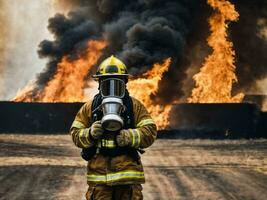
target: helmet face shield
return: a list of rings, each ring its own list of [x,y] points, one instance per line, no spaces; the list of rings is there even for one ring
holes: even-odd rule
[[[109,79],[105,79],[100,82],[100,92],[103,98],[104,97],[112,97],[123,98],[125,94],[125,82],[123,80],[115,78],[107,78]]]

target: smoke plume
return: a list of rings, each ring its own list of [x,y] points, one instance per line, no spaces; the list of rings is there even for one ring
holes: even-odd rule
[[[267,69],[266,65],[267,61],[267,4],[267,0],[257,0],[253,1],[247,0],[230,0],[235,6],[240,15],[238,21],[230,24],[229,30],[228,28],[230,39],[233,43],[236,54],[236,68],[238,83],[234,84],[234,89],[233,93],[242,92],[246,94],[267,94],[267,89],[263,86],[267,85]],[[184,96],[180,100],[182,101],[189,96],[193,88],[194,82],[192,78],[199,71],[206,56],[210,53],[211,49],[207,45],[206,40],[209,34],[209,29],[207,19],[213,12],[211,8],[204,4],[200,5],[198,19],[194,26],[194,28],[189,37],[190,38],[183,55],[181,61],[182,62],[187,75],[183,83]]]
[[[39,1],[29,0],[25,3],[7,4],[8,0],[0,0],[0,7],[4,12],[0,12],[0,22],[5,24],[0,32],[0,81],[6,81],[0,84],[0,98],[14,95],[13,88],[24,85],[33,78],[34,74],[42,69],[43,71],[37,75],[33,97],[45,88],[49,81],[54,78],[58,64],[65,55],[71,60],[75,60],[78,54],[83,54],[89,40],[104,39],[109,43],[99,61],[111,54],[115,54],[126,63],[132,74],[139,75],[151,68],[154,63],[162,62],[165,58],[172,57],[172,66],[163,76],[158,93],[153,97],[153,101],[163,104],[172,102],[185,100],[190,94],[194,85],[192,76],[198,72],[205,58],[212,51],[205,41],[210,33],[207,20],[214,11],[207,5],[206,1],[190,0],[134,0],[130,1],[116,0],[112,1],[106,0],[49,0]],[[267,0],[231,0],[240,14],[239,21],[229,25],[229,36],[233,43],[236,53],[237,77],[239,81],[234,87],[234,93],[242,91],[249,93],[267,93],[264,86],[267,75],[266,65],[267,61]],[[53,36],[52,40],[48,33],[44,31],[47,23],[47,19],[51,12],[45,5],[53,3],[53,8],[60,12],[48,20],[48,29]],[[38,49],[39,57],[46,58],[42,61],[35,57],[36,45],[40,43]],[[29,10],[33,12],[31,16],[26,17]],[[27,41],[27,45],[20,42],[23,40]],[[48,64],[43,69],[44,61]],[[19,12],[16,16],[16,24],[14,13]],[[43,38],[48,38],[47,40],[40,42]],[[24,8],[20,13],[18,8]],[[29,46],[30,39],[34,39]],[[14,0],[15,3],[21,0]]]
[[[267,74],[267,39],[266,34],[264,37],[264,28],[266,31],[267,23],[267,0],[257,0],[253,1],[245,0],[235,0],[233,1],[240,15],[239,21],[231,26],[233,42],[236,50],[237,62],[237,73],[239,81],[237,85],[238,90],[248,91],[251,93],[259,93],[259,88],[255,88],[257,80],[261,79],[266,78]]]
[[[57,69],[57,64],[61,61],[62,57],[68,55],[69,59],[75,59],[78,52],[82,53],[89,39],[105,39],[108,45],[102,58],[114,53],[125,62],[129,69],[130,73],[137,75],[141,74],[149,69],[155,63],[160,62],[171,56],[173,65],[170,70],[166,75],[171,79],[166,83],[162,84],[163,88],[170,88],[166,92],[171,91],[171,82],[175,79],[178,85],[182,83],[181,74],[184,70],[179,68],[178,63],[187,42],[187,37],[192,29],[196,11],[200,3],[196,0],[182,0],[178,1],[172,0],[142,0],[130,1],[116,0],[112,1],[102,0],[95,1],[91,0],[88,1],[78,0],[72,2],[72,9],[67,15],[57,14],[49,20],[48,30],[54,35],[55,40],[45,40],[40,43],[38,53],[41,58],[48,58],[49,61],[44,71],[39,74],[36,83],[36,91],[42,90],[53,77]],[[179,94],[181,87],[177,86],[174,92]]]

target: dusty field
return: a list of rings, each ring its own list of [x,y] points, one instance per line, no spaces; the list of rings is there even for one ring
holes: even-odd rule
[[[144,197],[148,200],[160,199],[217,200],[230,200],[234,199],[247,200],[267,200],[267,140],[236,140],[232,141],[192,140],[158,140],[145,154],[142,159],[145,167],[147,183],[144,186]],[[0,135],[0,200],[75,200],[84,199],[84,192],[86,191],[85,168],[86,163],[79,158],[79,150],[73,145],[69,136],[11,135]]]

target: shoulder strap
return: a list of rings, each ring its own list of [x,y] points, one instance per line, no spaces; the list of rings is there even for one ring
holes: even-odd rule
[[[101,119],[103,114],[102,113],[100,110],[100,106],[102,102],[102,98],[100,94],[99,93],[95,95],[92,103],[91,110],[92,122],[94,122]]]
[[[126,109],[124,113],[122,114],[124,119],[124,124],[125,122],[124,128],[128,129],[129,128],[135,128],[134,115],[133,107],[133,103],[132,99],[129,94],[127,90],[126,89],[126,93],[124,98],[123,99],[123,104],[125,105]]]
[[[91,105],[91,123],[92,123],[100,119],[101,119],[102,116],[100,116],[101,114],[99,107],[101,105],[102,99],[100,94],[96,94],[94,97],[94,98]],[[93,147],[86,148],[82,148],[81,155],[81,156],[84,160],[88,161],[93,158],[93,157],[96,153],[96,146],[91,146]]]

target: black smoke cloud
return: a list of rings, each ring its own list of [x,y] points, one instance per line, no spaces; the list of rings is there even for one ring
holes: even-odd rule
[[[191,32],[197,9],[201,1],[195,0],[134,0],[130,1],[120,0],[86,0],[76,0],[72,2],[73,9],[65,16],[59,13],[49,20],[48,30],[55,36],[53,41],[44,40],[40,43],[38,52],[41,58],[48,58],[49,61],[44,71],[37,77],[36,88],[37,91],[43,89],[56,72],[57,64],[63,56],[68,55],[70,60],[75,58],[77,52],[82,52],[85,47],[88,40],[95,39],[105,39],[109,44],[102,58],[114,54],[121,58],[127,65],[131,73],[137,75],[142,73],[148,69],[156,62],[161,62],[166,58],[171,57],[173,62],[169,74],[179,74],[183,72],[177,65],[187,43],[187,36]],[[183,79],[169,75],[170,81],[175,81],[179,85]],[[167,86],[166,82],[162,88],[172,88]],[[172,92],[180,94],[177,90]],[[161,96],[165,96],[163,92]]]
[[[266,78],[267,74],[267,33],[265,37],[260,35],[261,28],[267,29],[267,0],[256,0],[252,1],[248,0],[233,0],[233,4],[234,3],[240,15],[239,21],[231,25],[231,37],[236,51],[237,67],[237,74],[239,81],[236,86],[236,90],[247,91],[251,93],[261,93],[255,87],[255,81],[261,79]]]
[[[104,39],[108,41],[108,45],[101,60],[113,53],[121,58],[126,64],[132,74],[137,75],[141,74],[152,66],[155,62],[162,62],[165,58],[172,57],[172,65],[169,71],[164,74],[164,78],[161,82],[159,91],[153,100],[163,103],[170,103],[175,99],[188,96],[194,86],[194,82],[191,74],[187,77],[186,71],[189,67],[193,72],[198,72],[205,57],[212,51],[207,45],[206,40],[209,34],[208,19],[213,11],[207,4],[206,1],[192,0],[134,0],[130,1],[120,0],[69,0],[63,2],[72,8],[66,17],[59,13],[49,20],[48,30],[55,36],[53,41],[44,40],[40,43],[38,52],[41,58],[48,58],[49,61],[45,69],[37,78],[36,90],[37,92],[43,89],[56,72],[57,65],[64,55],[68,55],[70,59],[75,59],[77,52],[83,52],[87,42],[92,39]],[[263,78],[267,76],[267,69],[266,65],[267,61],[267,43],[266,38],[259,37],[259,32],[260,26],[267,26],[265,23],[267,19],[267,0],[231,0],[240,14],[239,22],[230,23],[229,33],[230,39],[233,41],[236,52],[237,75],[240,82],[235,85],[235,92],[245,90],[253,90],[256,80]]]
[[[267,75],[267,34],[263,35],[267,28],[267,0],[257,0],[253,1],[249,0],[231,0],[240,15],[238,22],[230,22],[228,31],[229,38],[233,43],[236,54],[236,72],[238,80],[238,83],[234,84],[234,89],[233,93],[242,92],[246,94],[260,94],[264,92],[256,84],[257,80],[266,79]],[[167,74],[167,75],[163,81],[158,96],[163,96],[166,91],[170,92],[168,80],[169,75],[173,81],[172,94],[172,99],[178,99],[184,102],[191,94],[191,92],[195,84],[193,80],[193,75],[199,71],[206,57],[211,53],[212,49],[207,44],[206,40],[210,33],[208,23],[208,19],[214,11],[203,1],[201,5],[198,8],[196,16],[193,22],[193,27],[191,31],[187,36],[187,42],[183,52],[177,64],[178,68],[171,68],[172,73]],[[177,90],[175,91],[176,86],[179,87],[180,80],[184,80],[182,85],[184,94]],[[185,70],[189,70],[190,74],[185,74]],[[179,77],[178,82],[177,77]]]
[[[267,77],[267,34],[264,36],[259,34],[263,28],[267,29],[267,0],[257,0],[253,1],[249,0],[231,0],[230,2],[234,4],[236,9],[240,14],[238,22],[230,22],[228,31],[229,38],[233,43],[236,54],[236,72],[238,80],[238,83],[234,84],[234,89],[233,93],[242,92],[250,94],[259,94],[263,92],[257,87],[256,81]],[[183,86],[185,94],[181,94],[179,97],[183,96],[182,100],[184,100],[190,95],[195,83],[192,78],[193,75],[198,72],[204,61],[204,58],[211,53],[211,48],[207,46],[206,40],[210,33],[207,20],[214,11],[205,3],[200,6],[199,10],[200,16],[199,14],[195,23],[193,29],[188,37],[187,45],[185,46],[185,50],[180,60],[179,66],[183,66],[185,70],[190,68],[190,71],[195,73],[190,73]]]

